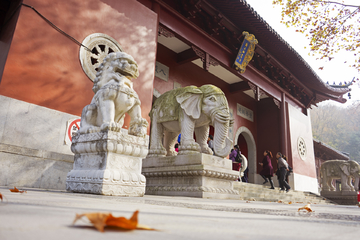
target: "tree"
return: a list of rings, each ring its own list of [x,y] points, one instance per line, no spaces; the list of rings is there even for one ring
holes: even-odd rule
[[[354,67],[360,72],[360,5],[352,5],[351,2],[356,2],[353,0],[335,0],[331,1],[323,0],[273,0],[273,4],[282,6],[282,21],[287,27],[294,26],[297,32],[303,32],[310,41],[310,54],[320,56],[316,59],[327,59],[330,61],[334,58],[334,54],[342,50],[351,51],[354,55],[354,62],[350,63],[350,67]]]
[[[316,139],[327,144],[332,147],[340,151],[350,153],[350,159],[355,160],[360,162],[360,147],[359,149],[360,141],[360,102],[358,102],[346,108],[333,106],[329,104],[320,106],[311,110],[311,117],[313,136]]]

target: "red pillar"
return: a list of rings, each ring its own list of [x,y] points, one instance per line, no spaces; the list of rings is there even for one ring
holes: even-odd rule
[[[280,125],[281,135],[280,139],[281,141],[281,153],[285,155],[286,156],[288,156],[288,137],[287,139],[288,133],[287,114],[286,107],[285,94],[284,91],[281,95],[280,115],[280,121],[281,127]]]

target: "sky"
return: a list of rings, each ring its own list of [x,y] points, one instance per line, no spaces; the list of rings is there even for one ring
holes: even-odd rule
[[[281,6],[272,6],[272,0],[246,0],[247,2],[279,35],[295,49],[312,68],[324,82],[339,84],[341,82],[349,82],[355,77],[359,77],[358,71],[349,67],[350,58],[352,58],[352,53],[346,52],[338,53],[332,61],[322,60],[316,60],[317,56],[309,56],[309,49],[308,45],[309,41],[303,34],[294,31],[296,29],[291,27],[287,28],[284,24],[280,23],[281,19]],[[343,95],[347,100],[346,104],[341,104],[334,101],[325,101],[319,105],[328,104],[332,104],[341,107],[346,107],[351,105],[355,102],[360,101],[360,89],[359,82],[351,87],[351,99],[349,100],[348,96]],[[359,5],[359,0],[348,0],[349,3]],[[324,66],[323,70],[318,69]],[[349,63],[344,63],[347,59]]]

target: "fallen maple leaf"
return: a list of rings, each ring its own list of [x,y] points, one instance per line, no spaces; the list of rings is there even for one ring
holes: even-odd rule
[[[130,219],[126,219],[125,217],[115,217],[110,213],[92,213],[76,214],[76,216],[73,222],[74,225],[77,220],[78,220],[85,216],[93,224],[96,229],[102,232],[104,232],[104,227],[107,226],[111,226],[118,227],[122,229],[131,230],[137,229],[146,230],[156,230],[144,225],[142,225],[138,224],[138,212],[140,211],[135,211]]]
[[[80,219],[84,216],[86,216],[91,223],[93,224],[96,229],[102,232],[104,231],[104,230],[106,219],[109,215],[109,213],[86,213],[82,214],[76,214],[76,216],[73,222],[74,225],[76,221]]]
[[[300,207],[298,210],[298,211],[302,210],[306,210],[308,212],[313,212],[313,211],[310,206],[310,204],[305,205],[304,207]]]
[[[17,192],[22,193],[26,193],[26,191],[24,190],[20,190],[15,187],[13,188],[15,189],[8,189],[12,192]]]
[[[292,201],[291,201],[289,202],[288,203],[288,204],[292,204]]]
[[[1,203],[3,201],[3,197],[1,193],[0,194]]]

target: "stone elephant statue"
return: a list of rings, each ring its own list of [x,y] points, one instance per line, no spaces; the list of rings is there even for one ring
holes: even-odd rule
[[[191,86],[175,89],[162,94],[154,103],[150,113],[151,121],[150,147],[148,157],[173,156],[177,154],[174,149],[174,145],[180,132],[181,134],[181,142],[178,154],[182,155],[199,153],[199,152],[213,155],[213,151],[208,147],[207,142],[209,131],[209,125],[214,126],[214,151],[216,156],[223,157],[228,155],[232,146],[232,141],[227,137],[229,128],[233,123],[233,119],[231,119],[227,100],[224,93],[217,87],[213,85],[204,85],[200,87]],[[164,145],[161,143],[164,136]],[[194,132],[196,137],[196,143],[194,137]]]
[[[350,160],[349,161],[345,160],[331,160],[324,162],[321,166],[322,190],[323,191],[335,191],[336,189],[332,183],[333,179],[341,179],[341,191],[359,191],[360,165],[356,161]],[[352,179],[356,180],[355,181],[355,185],[352,184]]]

